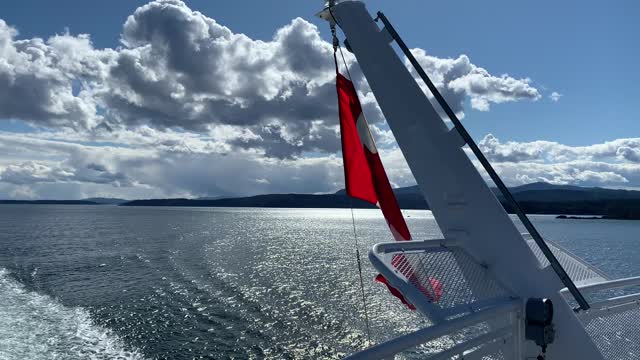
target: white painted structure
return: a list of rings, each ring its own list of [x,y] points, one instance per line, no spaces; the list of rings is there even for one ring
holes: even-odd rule
[[[540,353],[540,347],[524,339],[524,304],[528,298],[550,298],[554,305],[555,340],[547,349],[547,359],[584,359],[625,358],[636,350],[622,350],[623,357],[602,356],[608,352],[588,330],[585,322],[611,311],[612,306],[626,306],[622,311],[638,311],[639,295],[600,302],[586,313],[575,313],[562,292],[564,286],[554,271],[540,257],[535,246],[520,233],[462,148],[464,142],[456,130],[450,130],[411,75],[392,47],[386,30],[381,30],[360,1],[343,1],[331,8],[331,14],[344,33],[420,188],[445,238],[440,240],[403,242],[379,244],[369,253],[373,265],[423,313],[433,321],[434,325],[376,346],[362,353],[352,355],[353,359],[387,358],[403,350],[460,330],[474,324],[483,324],[488,330],[429,359],[472,358],[535,359]],[[445,282],[445,294],[440,302],[429,299],[391,265],[391,257],[399,254],[407,256],[426,284],[430,278],[444,279],[460,288],[453,289]],[[580,273],[579,287],[606,280],[599,272],[558,248],[552,247],[560,261],[571,276]],[[597,289],[640,283],[637,278],[621,283],[601,283]],[[633,330],[617,349],[625,343],[637,344],[640,338]],[[448,268],[436,268],[428,264],[447,262]]]

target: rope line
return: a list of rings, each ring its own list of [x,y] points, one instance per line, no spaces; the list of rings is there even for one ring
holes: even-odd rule
[[[366,296],[362,271],[361,256],[359,250],[358,238],[357,236],[356,225],[353,206],[353,201],[350,197],[350,208],[352,220],[352,224],[354,235],[355,246],[357,263],[362,297],[364,314],[365,316],[365,323],[367,335],[367,339],[370,344],[371,342],[371,334],[367,306]]]
[[[356,224],[353,205],[353,199],[348,195],[350,202],[350,209],[351,215],[355,249],[356,251],[356,258],[361,291],[367,337],[368,343],[371,343],[370,321],[369,320],[367,303],[362,268],[361,255],[360,255]],[[335,25],[331,25],[331,30],[333,38],[334,55],[334,59],[336,67],[336,73],[339,73],[337,57],[337,51],[339,51],[349,80],[352,81],[351,75],[342,50],[336,35]],[[329,11],[336,25],[337,23],[329,7]]]

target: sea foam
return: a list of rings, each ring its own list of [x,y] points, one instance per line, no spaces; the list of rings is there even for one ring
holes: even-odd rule
[[[143,359],[142,355],[136,350],[126,346],[122,340],[109,330],[94,324],[87,310],[79,307],[66,307],[51,297],[26,290],[22,284],[11,277],[8,270],[0,267],[0,360],[9,359]]]

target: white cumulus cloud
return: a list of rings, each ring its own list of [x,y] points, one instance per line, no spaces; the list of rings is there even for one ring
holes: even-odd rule
[[[225,196],[275,192],[331,192],[343,187],[332,50],[314,25],[299,17],[288,22],[267,39],[255,39],[232,29],[176,0],[156,0],[138,8],[123,24],[120,48],[96,48],[88,34],[61,34],[46,38],[21,39],[17,29],[0,20],[0,121],[15,120],[33,126],[33,132],[22,134],[0,131],[0,197],[47,198],[78,198],[88,196],[152,197],[195,196]],[[610,184],[636,180],[635,167],[640,159],[636,138],[594,145],[589,150],[548,142],[504,143],[489,135],[480,143],[512,184],[525,178],[538,179],[550,173],[543,166],[559,166],[559,174],[550,180]],[[487,111],[494,104],[516,101],[537,101],[541,96],[530,79],[503,75],[496,76],[472,62],[465,54],[452,59],[435,57],[419,49],[412,51],[459,114],[467,100],[475,110]],[[413,179],[352,54],[344,54],[393,183],[399,186],[412,185]],[[595,163],[604,158],[615,160],[617,168]],[[528,171],[513,171],[522,163],[537,164]],[[567,176],[571,162],[582,170]]]
[[[457,115],[462,113],[465,99],[469,98],[473,109],[484,111],[489,111],[491,103],[496,104],[524,100],[536,101],[541,98],[539,91],[531,85],[531,80],[527,78],[518,79],[506,74],[499,76],[492,75],[487,70],[472,63],[467,55],[461,55],[455,59],[449,58],[440,58],[427,54],[423,49],[413,49],[412,53]],[[426,87],[415,71],[411,70],[419,83],[426,92]],[[406,63],[409,68],[410,64],[406,59]]]
[[[550,99],[554,102],[558,102],[563,95],[559,93],[554,91],[549,96]]]

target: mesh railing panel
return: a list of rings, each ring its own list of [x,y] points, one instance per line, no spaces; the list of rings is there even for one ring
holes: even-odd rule
[[[546,241],[547,244],[573,282],[580,285],[597,282],[605,281],[607,280],[606,276],[595,268],[556,244]],[[531,239],[527,239],[527,243],[535,255],[542,266],[545,267],[549,265],[549,262],[535,242]]]
[[[395,253],[391,258],[392,265],[415,287],[424,294],[428,300],[444,309],[457,307],[463,305],[471,305],[486,300],[501,298],[508,298],[509,294],[500,284],[496,282],[486,269],[480,265],[465,252],[459,248],[431,248],[418,252]]]
[[[640,305],[624,311],[616,312],[614,307],[611,311],[603,310],[602,315],[591,319],[585,322],[585,328],[605,358],[609,360],[636,359],[640,359]]]
[[[501,350],[499,350],[492,354],[483,355],[482,360],[506,360],[506,358],[503,351]]]

